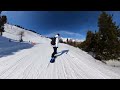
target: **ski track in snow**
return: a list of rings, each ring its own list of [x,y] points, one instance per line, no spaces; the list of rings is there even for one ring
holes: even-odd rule
[[[49,63],[53,49],[52,48],[49,44],[44,43],[42,44],[38,44],[31,48],[22,50],[17,52],[12,55],[8,55],[10,56],[0,58],[0,79],[119,79],[120,77],[120,69],[117,68],[119,67],[114,67],[108,66],[96,60],[91,56],[85,52],[77,48],[75,48],[71,46],[63,44],[60,44],[59,49],[58,47],[58,52],[60,52],[63,50],[69,50],[67,54],[65,53],[60,56],[57,57],[55,61],[55,63]]]

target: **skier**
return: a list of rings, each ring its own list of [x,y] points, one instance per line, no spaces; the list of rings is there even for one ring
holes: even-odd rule
[[[57,50],[59,42],[60,36],[60,34],[58,34],[54,36],[56,37],[52,38],[55,40],[51,41],[52,42],[55,44],[52,44],[54,52],[52,54],[51,58],[52,58],[50,62],[54,62],[55,58],[56,58],[55,54],[57,54]]]

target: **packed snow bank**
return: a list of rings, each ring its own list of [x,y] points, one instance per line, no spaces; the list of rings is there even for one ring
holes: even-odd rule
[[[23,43],[11,41],[10,43],[9,39],[4,37],[0,36],[0,58],[6,56],[11,55],[16,52],[23,49],[27,49],[32,47],[34,45],[32,45],[28,43],[23,42]]]
[[[120,61],[116,60],[108,60],[110,61],[105,61],[107,65],[109,65],[115,67],[120,67]]]

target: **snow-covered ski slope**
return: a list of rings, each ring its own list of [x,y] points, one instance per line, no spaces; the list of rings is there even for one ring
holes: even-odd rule
[[[0,58],[0,79],[120,79],[120,68],[118,67],[112,67],[105,64],[97,60],[96,60],[91,56],[85,52],[77,48],[64,44],[59,44],[58,52],[59,54],[55,61],[55,63],[49,63],[50,59],[51,59],[51,55],[53,51],[52,47],[50,44],[49,40],[46,38],[41,37],[38,39],[36,38],[36,42],[39,42],[39,43],[32,47],[25,49],[24,48],[20,50],[14,51],[14,53],[10,54],[8,54]],[[9,43],[5,45],[8,45],[10,48],[9,44],[12,43],[10,42],[7,41],[7,39],[3,40],[1,38],[0,42],[3,43]],[[23,43],[19,43],[22,45],[18,46],[16,44],[12,46],[14,46],[19,47],[18,48],[23,45]],[[11,38],[15,39],[17,37],[13,37],[9,35],[9,38]],[[44,43],[40,43],[38,40],[42,41],[42,39]],[[0,47],[1,49],[4,44],[2,45],[1,43]],[[35,38],[32,34],[30,40],[33,36]],[[29,35],[28,33],[26,36],[26,38],[28,34]],[[15,43],[16,42],[12,42],[13,43]]]
[[[60,49],[59,47],[58,52],[64,51],[68,51],[68,54],[64,53],[56,58],[56,59],[55,63],[49,63],[52,51],[52,47],[50,45],[46,44],[39,44],[29,49],[24,49],[20,51],[15,53],[14,55],[10,55],[5,57],[0,58],[0,78],[3,79],[112,79],[119,79],[120,77],[120,68],[108,66],[94,59],[89,55],[85,52],[79,49],[64,44],[60,44]]]
[[[23,49],[27,49],[32,47],[34,46],[30,43],[26,43],[26,42],[21,43],[17,41],[13,40],[10,42],[9,43],[9,39],[4,37],[0,36],[0,58],[3,57],[14,54],[14,53]]]

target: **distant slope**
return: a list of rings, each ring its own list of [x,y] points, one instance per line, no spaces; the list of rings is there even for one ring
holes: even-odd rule
[[[31,42],[40,43],[44,43],[49,42],[49,39],[46,38],[41,35],[38,34],[33,32],[33,31],[26,30],[13,25],[7,24],[5,24],[5,33],[4,31],[3,36],[14,40],[19,40],[20,39],[20,35],[18,35],[21,31],[25,31],[24,32],[23,40],[29,42],[30,41]]]

